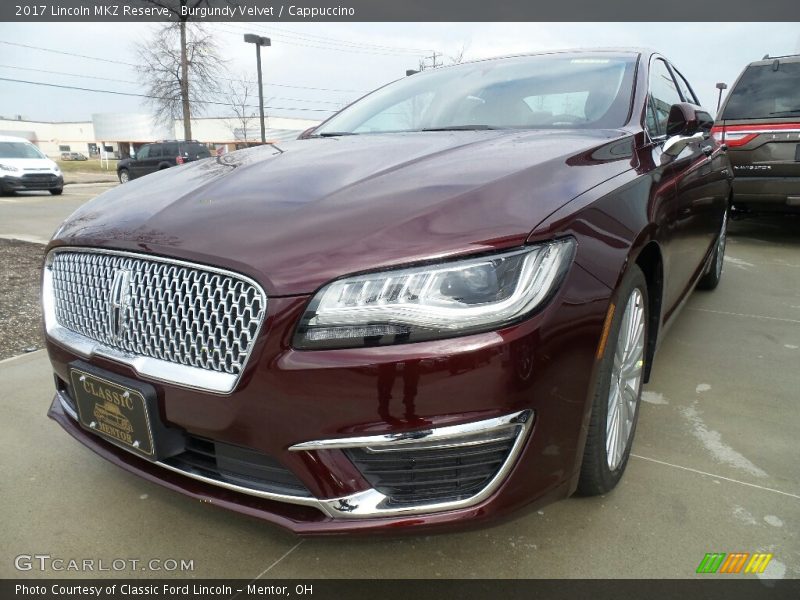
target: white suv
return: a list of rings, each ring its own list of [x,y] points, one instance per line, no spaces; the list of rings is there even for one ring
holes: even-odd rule
[[[23,138],[8,136],[0,136],[0,193],[4,194],[18,191],[39,190],[47,190],[54,195],[60,195],[63,191],[63,176],[57,164],[48,158],[34,145]]]

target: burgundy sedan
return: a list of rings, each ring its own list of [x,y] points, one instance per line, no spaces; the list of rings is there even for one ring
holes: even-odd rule
[[[56,391],[49,413],[76,440],[127,471],[200,500],[276,523],[299,533],[387,531],[480,521],[578,493],[605,494],[619,483],[632,448],[643,382],[647,381],[659,342],[694,287],[714,288],[721,275],[732,174],[725,150],[710,134],[712,121],[679,71],[652,50],[559,52],[488,60],[418,73],[369,94],[296,141],[253,148],[150,175],[100,195],[67,219],[48,246],[43,283],[46,334]]]

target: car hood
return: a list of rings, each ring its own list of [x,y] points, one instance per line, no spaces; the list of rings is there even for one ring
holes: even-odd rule
[[[117,187],[81,207],[58,230],[51,245],[96,246],[160,254],[237,270],[260,280],[269,295],[308,294],[329,280],[351,273],[523,244],[530,231],[549,214],[586,190],[631,168],[632,137],[624,131],[462,131],[426,133],[376,134],[302,140],[244,150],[162,171]]]

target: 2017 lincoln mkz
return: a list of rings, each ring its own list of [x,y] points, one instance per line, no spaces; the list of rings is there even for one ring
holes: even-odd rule
[[[626,466],[636,426],[641,391],[664,333],[695,286],[714,288],[721,275],[732,174],[724,147],[710,135],[713,122],[680,72],[652,50],[562,51],[482,61],[412,74],[362,98],[294,141],[269,144],[157,172],[107,192],[82,206],[58,229],[47,249],[43,293],[47,345],[57,390],[49,414],[71,435],[98,454],[132,473],[198,499],[279,524],[299,533],[386,531],[480,521],[578,493],[601,494],[615,488]]]

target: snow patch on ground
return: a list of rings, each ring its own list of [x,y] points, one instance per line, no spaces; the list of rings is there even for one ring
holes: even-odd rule
[[[701,383],[696,386],[696,393],[700,393],[705,392],[711,390],[711,386],[710,385],[705,383]]]
[[[658,405],[668,405],[669,401],[666,399],[662,393],[655,392],[649,391],[642,391],[642,400],[648,403]]]
[[[754,267],[754,264],[738,258],[726,254],[724,258],[726,265],[730,265],[747,271],[749,267]]]
[[[784,579],[786,572],[786,565],[782,562],[774,558],[769,563],[763,573],[757,573],[757,577],[760,579]]]
[[[692,433],[712,455],[718,461],[730,465],[758,477],[766,477],[767,473],[758,467],[743,455],[722,441],[722,437],[720,433],[707,427],[696,407],[696,403],[689,407],[682,408],[681,412],[690,425]]]
[[[770,525],[776,527],[783,527],[783,521],[779,517],[772,515],[766,515],[763,520]]]
[[[734,516],[741,521],[749,525],[757,525],[758,523],[757,519],[748,511],[743,507],[739,506],[735,506],[733,512]]]

